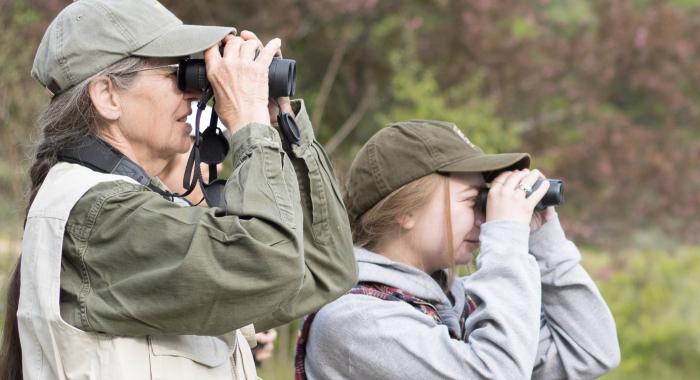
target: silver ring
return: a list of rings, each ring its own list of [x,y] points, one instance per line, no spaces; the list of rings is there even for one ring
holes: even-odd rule
[[[519,187],[519,189],[524,191],[526,194],[530,194],[532,191],[532,186],[520,184]]]

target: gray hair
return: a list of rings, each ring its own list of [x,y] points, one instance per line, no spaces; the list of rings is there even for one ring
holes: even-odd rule
[[[55,95],[38,119],[38,124],[41,131],[41,137],[34,147],[33,162],[29,172],[31,187],[28,197],[28,209],[49,170],[57,161],[57,152],[79,140],[82,136],[89,135],[96,136],[102,124],[100,117],[91,100],[89,92],[89,86],[92,80],[99,76],[107,75],[118,89],[127,89],[132,85],[136,77],[133,71],[148,67],[152,64],[148,59],[137,57],[127,57],[113,64],[87,79],[59,94]]]

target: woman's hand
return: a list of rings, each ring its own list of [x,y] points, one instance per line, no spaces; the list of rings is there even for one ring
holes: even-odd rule
[[[533,211],[538,202],[543,198],[549,186],[549,181],[544,181],[528,198],[524,189],[531,188],[538,178],[545,178],[538,170],[532,170],[525,169],[523,170],[509,171],[501,173],[498,177],[491,182],[491,187],[488,194],[488,198],[486,214],[486,221],[503,220],[510,220],[528,224],[533,223]]]
[[[219,46],[215,46],[205,51],[204,55],[206,67],[207,77],[212,85],[216,99],[216,110],[222,122],[228,127],[232,134],[249,123],[254,122],[268,124],[270,119],[267,107],[268,103],[268,70],[273,57],[280,49],[281,41],[276,38],[272,40],[265,46],[261,48],[261,43],[251,32],[246,38],[229,35],[222,41],[224,45],[223,54],[220,53]],[[256,59],[256,52],[259,48],[259,52]]]
[[[289,97],[278,97],[276,103],[274,98],[269,98],[268,103],[268,109],[270,117],[270,123],[273,124],[277,122],[278,107],[277,104],[279,104],[279,108],[281,108],[283,112],[293,115],[293,111],[291,107],[291,103]],[[258,41],[260,47],[262,48],[262,44],[255,34],[253,32],[245,30],[241,32],[240,37],[247,41],[252,40]],[[282,53],[280,48],[275,52],[274,57],[282,58]]]

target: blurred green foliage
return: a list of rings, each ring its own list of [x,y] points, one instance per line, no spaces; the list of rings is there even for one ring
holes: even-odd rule
[[[640,251],[631,253],[609,279],[602,281],[598,275],[598,284],[615,317],[622,354],[621,366],[604,379],[690,379],[700,377],[700,305],[697,301],[700,288],[700,246],[679,248],[667,251]],[[605,273],[610,269],[599,268]]]
[[[340,180],[360,146],[388,121],[425,118],[454,121],[471,140],[488,152],[529,151],[537,168],[566,182],[567,202],[559,211],[569,236],[585,247],[584,263],[596,279],[616,318],[623,357],[621,366],[605,379],[700,378],[700,307],[697,302],[700,266],[700,174],[695,163],[700,162],[700,39],[700,0],[538,0],[534,1],[410,0],[277,0],[272,8],[268,2],[217,0],[201,1],[161,0],[187,23],[224,24],[255,31],[263,40],[281,36],[285,56],[298,60],[298,94],[305,99],[319,140],[328,147]],[[29,76],[34,53],[48,22],[70,0],[5,0],[0,3],[0,141],[0,279],[4,282],[19,250],[32,141],[38,134],[33,123],[49,97]],[[281,327],[277,356],[262,367],[263,378],[291,379],[291,355],[298,325]]]

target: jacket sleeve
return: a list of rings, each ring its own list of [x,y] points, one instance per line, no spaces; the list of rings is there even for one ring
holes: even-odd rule
[[[306,365],[312,379],[529,379],[534,363],[538,336],[540,301],[540,280],[534,258],[527,254],[528,226],[514,222],[498,221],[482,225],[482,251],[478,257],[477,272],[465,280],[465,288],[476,298],[478,309],[467,318],[468,342],[450,338],[447,328],[405,303],[386,301],[363,295],[348,295],[322,309],[315,318],[309,336]]]
[[[294,319],[312,312],[343,294],[357,282],[357,268],[353,251],[352,239],[346,210],[342,200],[330,161],[321,145],[316,141],[310,120],[302,100],[296,100],[291,103],[295,114],[295,120],[300,130],[301,143],[297,145],[290,145],[285,139],[283,146],[291,160],[297,176],[298,186],[301,191],[301,205],[303,213],[303,230],[304,274],[300,290],[287,301],[284,306],[273,314],[255,322],[256,329],[262,330],[289,322]]]
[[[593,281],[580,264],[580,254],[574,244],[566,239],[558,219],[549,220],[538,230],[532,233],[530,251],[537,260],[541,272],[542,290],[542,305],[540,339],[535,366],[532,379],[590,379],[598,377],[616,367],[620,360],[620,351],[616,333],[615,323],[609,309]]]
[[[141,186],[123,182],[102,183],[87,192],[73,209],[68,221],[64,243],[61,282],[61,313],[65,320],[83,330],[130,336],[154,334],[219,335],[272,315],[278,324],[298,316],[289,310],[302,292],[312,293],[307,278],[317,274],[307,266],[304,243],[304,213],[301,199],[305,189],[300,192],[295,171],[275,129],[261,124],[250,124],[231,136],[233,171],[225,186],[226,208],[180,207]],[[319,276],[325,280],[333,276],[352,256],[350,250],[336,253],[346,260],[327,265]],[[336,291],[351,279],[341,276]]]

